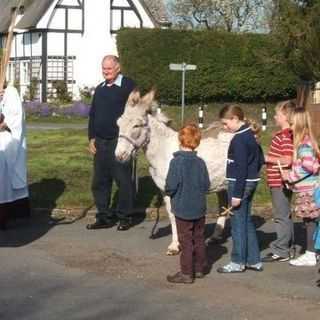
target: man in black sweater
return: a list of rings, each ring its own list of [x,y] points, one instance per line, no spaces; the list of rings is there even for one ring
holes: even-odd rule
[[[116,122],[123,112],[129,95],[135,87],[134,82],[120,73],[120,64],[118,58],[114,56],[108,55],[103,58],[102,65],[102,71],[105,81],[97,86],[94,95],[90,112],[88,130],[89,146],[89,150],[94,156],[94,170],[92,186],[92,191],[97,211],[95,222],[86,226],[90,230],[94,229],[107,228],[114,226],[119,218],[118,230],[126,230],[130,228],[131,224],[129,216],[131,214],[133,205],[133,185],[131,179],[132,166],[130,161],[127,163],[121,163],[116,160],[114,152],[117,144],[119,129]],[[112,183],[114,179],[118,187],[118,203],[116,212],[110,210],[109,206],[111,201]]]

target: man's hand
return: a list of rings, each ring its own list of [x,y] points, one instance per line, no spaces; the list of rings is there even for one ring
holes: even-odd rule
[[[231,201],[231,205],[232,207],[236,207],[240,206],[241,200],[242,199],[236,198],[232,198]]]
[[[88,146],[89,152],[93,155],[97,154],[96,153],[95,140],[95,139],[90,139],[89,144],[89,148]]]

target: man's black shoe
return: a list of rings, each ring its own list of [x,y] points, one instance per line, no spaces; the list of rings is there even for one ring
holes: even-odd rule
[[[130,220],[121,220],[120,219],[119,224],[117,228],[118,231],[125,231],[129,229],[130,229],[131,225],[131,224]]]
[[[268,254],[260,260],[263,262],[269,263],[270,262],[285,262],[290,260],[290,257],[282,257],[278,255],[271,253]]]
[[[104,221],[100,220],[96,220],[94,223],[90,224],[89,224],[85,227],[89,230],[93,230],[106,228],[110,228],[114,226],[115,225],[115,221],[109,220]]]

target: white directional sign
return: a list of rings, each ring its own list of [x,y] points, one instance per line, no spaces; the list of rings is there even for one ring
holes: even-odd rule
[[[182,64],[173,64],[173,63],[169,65],[170,70],[175,71],[181,71],[185,70],[188,71],[188,70],[192,71],[197,69],[197,66],[195,65],[189,65],[184,63]]]
[[[183,124],[184,119],[184,115],[185,99],[185,75],[186,71],[192,71],[197,69],[197,66],[195,65],[187,64],[183,62],[184,63],[179,64],[175,64],[173,63],[169,64],[169,69],[173,71],[181,71],[182,73],[182,84],[181,103],[181,121]]]

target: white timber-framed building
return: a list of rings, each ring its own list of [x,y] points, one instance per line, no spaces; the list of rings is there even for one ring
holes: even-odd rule
[[[62,80],[68,85],[68,91],[77,97],[80,88],[86,87],[94,87],[102,80],[100,63],[103,56],[107,54],[113,54],[117,55],[116,38],[117,31],[122,27],[143,28],[167,28],[170,24],[167,17],[164,0],[35,0],[25,10],[22,14],[18,16],[7,75],[7,80],[19,86],[22,98],[33,80],[37,83],[37,95],[42,101],[46,101],[54,92],[52,83],[57,80]],[[10,0],[0,0],[0,48],[4,47],[5,39],[10,22],[11,13]]]

